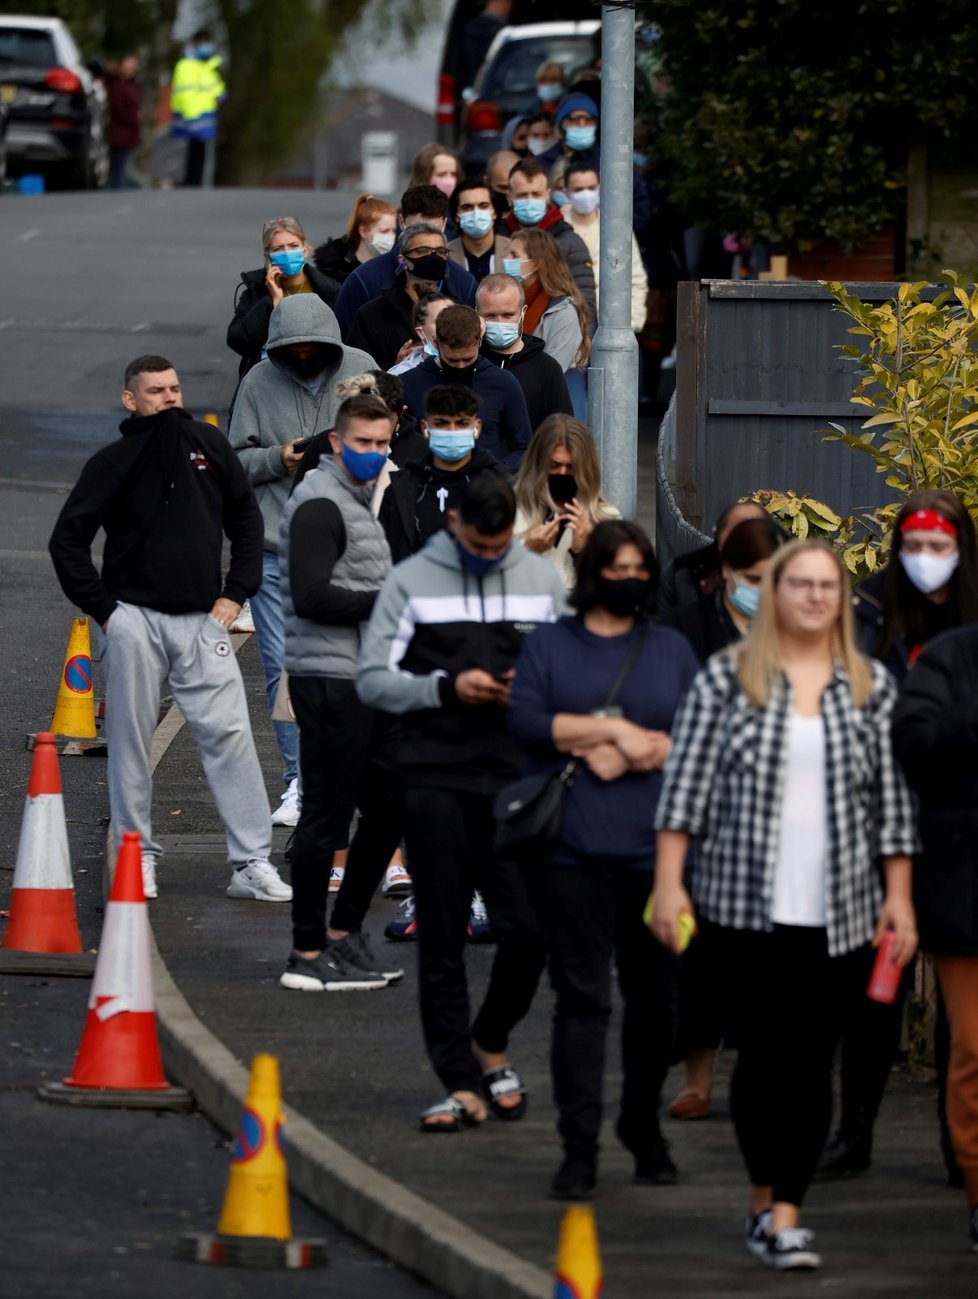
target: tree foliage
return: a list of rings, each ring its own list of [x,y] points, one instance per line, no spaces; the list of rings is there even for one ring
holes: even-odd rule
[[[921,132],[933,146],[969,156],[978,122],[978,10],[970,0],[946,0],[926,6],[921,0],[855,0],[847,5],[810,0],[639,0],[639,13],[660,27],[659,51],[669,90],[657,106],[661,151],[675,169],[674,197],[693,219],[783,248],[831,237],[851,247],[899,212],[905,180],[910,135]]]

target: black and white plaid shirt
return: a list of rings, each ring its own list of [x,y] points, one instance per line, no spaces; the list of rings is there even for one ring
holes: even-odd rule
[[[684,831],[701,839],[691,882],[694,902],[705,919],[735,929],[770,930],[789,727],[794,695],[785,676],[767,708],[751,706],[737,681],[735,656],[726,652],[714,655],[698,673],[676,719],[656,819],[656,828]],[[872,661],[873,689],[863,708],[853,705],[847,674],[838,664],[821,700],[825,734],[828,855],[826,874],[826,913],[829,955],[841,955],[871,939],[884,893],[879,858],[915,852],[918,846],[913,803],[891,747],[890,721],[897,690],[883,665]]]

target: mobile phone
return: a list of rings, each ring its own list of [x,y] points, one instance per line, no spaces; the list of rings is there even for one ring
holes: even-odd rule
[[[314,434],[305,438],[297,440],[292,447],[293,454],[300,454],[305,452],[313,442],[316,435]]]

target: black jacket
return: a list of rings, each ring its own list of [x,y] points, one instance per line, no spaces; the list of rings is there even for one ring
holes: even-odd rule
[[[428,448],[427,438],[420,432],[417,422],[409,412],[403,411],[393,436],[390,457],[394,464],[400,467],[425,455]],[[323,430],[314,434],[294,475],[290,495],[307,473],[317,465],[321,456],[331,452],[328,435],[331,430]]]
[[[86,464],[57,521],[48,547],[65,596],[100,624],[106,623],[119,600],[168,613],[208,612],[220,595],[240,604],[260,587],[262,575],[263,521],[256,499],[241,463],[222,431],[197,421],[181,408],[173,408],[152,416],[127,418],[120,424],[122,438],[99,451]],[[101,577],[91,559],[91,545],[100,526],[106,533]],[[230,566],[222,582],[222,545],[225,534],[231,542]]]
[[[418,516],[417,504],[422,494],[434,494],[440,486],[449,486],[456,492],[461,485],[485,474],[509,478],[507,468],[477,445],[470,461],[459,470],[450,471],[436,468],[430,451],[421,459],[407,463],[391,479],[381,503],[378,519],[385,531],[394,564],[417,552],[433,533],[422,528]]]
[[[494,350],[484,341],[481,350],[482,355],[493,364],[510,372],[520,384],[526,403],[531,428],[534,432],[546,417],[555,413],[574,415],[563,371],[558,362],[546,353],[543,340],[530,335],[523,334],[523,349],[512,355],[505,355]]]
[[[348,276],[361,265],[352,246],[346,237],[342,236],[327,241],[315,248],[313,255],[313,263],[320,273],[341,285]]]
[[[717,591],[694,601],[681,604],[664,611],[658,620],[661,625],[672,627],[684,636],[702,664],[714,653],[740,640],[740,634],[723,601],[722,591]]]
[[[884,573],[880,572],[872,576],[858,588],[853,597],[856,636],[859,649],[868,656],[880,658],[878,650],[884,623],[883,608]],[[951,600],[939,605],[914,594],[914,598],[920,600],[926,643],[957,624],[956,604]],[[920,648],[909,646],[900,629],[896,629],[887,653],[881,660],[897,681],[903,682]]]
[[[400,349],[406,341],[415,339],[412,317],[414,305],[405,288],[405,276],[401,274],[396,277],[392,285],[380,296],[360,307],[352,325],[345,335],[345,345],[363,350],[373,356],[379,369],[388,370],[396,363]]]
[[[533,432],[520,385],[512,375],[503,372],[480,355],[477,359],[471,386],[482,399],[479,417],[482,423],[480,447],[504,462],[513,473],[517,472],[523,454],[531,441]],[[400,376],[404,385],[404,403],[419,422],[424,416],[424,403],[427,393],[434,387],[455,381],[452,368],[447,366],[443,369],[435,358],[425,357],[421,362]]]
[[[919,801],[923,850],[914,869],[914,893],[922,949],[942,954],[978,955],[978,627],[970,626],[948,632],[927,644],[903,685],[892,717],[894,750]]]
[[[237,290],[234,316],[228,327],[226,339],[227,346],[240,355],[239,379],[261,359],[261,352],[267,342],[270,318],[273,307],[265,282],[267,271],[261,268],[256,270],[241,273],[241,283]],[[339,284],[307,262],[305,272],[312,289],[326,305],[332,307],[339,293]]]

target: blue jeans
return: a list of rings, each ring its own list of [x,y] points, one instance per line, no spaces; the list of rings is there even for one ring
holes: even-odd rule
[[[261,588],[249,599],[254,622],[270,712],[274,706],[284,662],[284,622],[280,591],[279,563],[277,555],[266,551],[263,555],[263,575]],[[275,721],[274,726],[277,742],[285,764],[283,779],[286,786],[298,776],[298,737],[296,723]]]
[[[572,367],[564,375],[572,405],[574,417],[586,424],[588,416],[588,388],[586,371]]]

